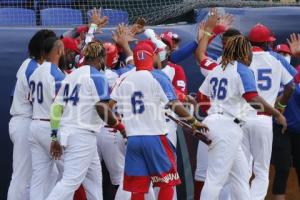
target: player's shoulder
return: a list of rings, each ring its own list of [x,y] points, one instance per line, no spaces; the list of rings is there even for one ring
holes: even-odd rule
[[[238,76],[239,77],[242,79],[246,79],[247,77],[247,79],[251,77],[254,77],[254,73],[253,72],[250,68],[250,67],[245,65],[245,64],[238,62],[236,64],[236,72],[238,73],[236,73]]]
[[[24,60],[19,69],[17,73],[17,78],[25,77],[24,76],[24,74],[27,79],[29,79],[29,78],[36,69],[37,69],[39,65],[34,59],[28,58]]]

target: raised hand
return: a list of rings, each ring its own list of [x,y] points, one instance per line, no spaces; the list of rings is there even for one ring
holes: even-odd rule
[[[112,38],[116,44],[121,45],[119,46],[124,47],[126,45],[128,45],[128,43],[136,40],[136,39],[131,31],[129,27],[123,24],[119,24],[117,28],[112,34]]]
[[[300,34],[296,34],[294,33],[292,34],[291,34],[289,39],[287,39],[287,41],[290,47],[292,54],[297,57],[300,56]]]
[[[212,8],[208,14],[208,18],[206,22],[205,29],[206,31],[210,32],[214,31],[213,30],[217,25],[220,18],[216,8]]]
[[[91,12],[90,21],[91,24],[96,24],[97,26],[97,31],[95,32],[100,33],[102,33],[101,29],[107,25],[108,23],[108,17],[104,16],[101,15],[101,7],[98,11],[95,7]]]
[[[217,25],[223,26],[225,30],[227,30],[231,27],[234,20],[234,19],[233,15],[227,14],[226,14],[221,17],[219,19],[217,23]]]
[[[201,21],[198,27],[197,37],[196,38],[198,42],[199,43],[203,36],[205,31],[205,21]]]
[[[131,27],[131,30],[129,30],[133,33],[132,34],[136,35],[141,33],[145,31],[144,27],[146,23],[146,20],[144,18],[140,17],[139,17]]]

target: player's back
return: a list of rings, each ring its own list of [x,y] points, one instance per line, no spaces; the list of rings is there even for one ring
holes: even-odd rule
[[[259,95],[265,99],[270,105],[274,105],[277,97],[280,90],[281,85],[285,85],[289,83],[293,78],[287,70],[277,58],[272,55],[272,53],[264,51],[254,51],[252,61],[250,68],[254,73],[257,84],[257,88]]]
[[[41,66],[36,69],[32,75],[29,80],[30,92],[30,99],[32,103],[33,109],[33,119],[50,119],[50,109],[56,95],[61,85],[61,81],[63,80],[65,76],[56,65],[49,62],[44,62]]]
[[[64,106],[64,110],[61,122],[61,127],[85,129],[91,131],[95,132],[99,132],[103,122],[98,115],[95,106],[97,102],[109,100],[109,87],[107,79],[103,73],[99,71],[95,68],[91,66],[85,65],[75,70],[69,75],[66,78],[63,82],[63,84],[54,102]]]
[[[23,62],[18,71],[16,77],[17,77],[17,81],[14,89],[13,96],[13,100],[10,112],[11,115],[15,115],[27,117],[32,117],[32,106],[29,100],[29,92],[30,94],[29,85],[29,79],[32,74],[38,66],[39,64],[33,59],[28,58]]]
[[[256,92],[255,82],[254,77],[250,69],[246,66],[237,62],[232,63],[234,64],[228,64],[224,70],[221,65],[218,66],[210,72],[203,83],[200,88],[200,92],[210,97],[211,101],[211,106],[209,110],[208,109],[208,114],[214,114],[218,113],[221,114],[225,114],[241,119],[245,118],[248,113],[247,111],[252,109],[243,97],[243,94],[250,92]]]
[[[141,71],[134,71],[129,74],[117,85],[112,94],[111,98],[117,101],[118,108],[118,112],[123,116],[122,120],[124,123],[126,128],[126,132],[128,136],[140,135],[161,135],[166,134],[166,127],[164,111],[164,107],[169,101],[161,85],[157,79],[161,79],[165,80],[165,77],[164,77],[158,73],[156,73],[143,70]]]

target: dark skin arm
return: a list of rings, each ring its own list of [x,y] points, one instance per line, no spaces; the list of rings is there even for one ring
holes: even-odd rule
[[[192,124],[194,130],[198,129],[199,130],[204,133],[208,131],[209,130],[207,126],[204,124],[195,119],[184,107],[180,101],[176,100],[172,101],[171,100],[168,104],[173,112],[176,114],[180,117],[187,121],[188,121],[188,123]]]
[[[284,89],[283,94],[278,98],[278,102],[282,105],[287,105],[288,102],[290,98],[293,94],[295,87],[294,83],[289,83],[291,84],[286,85]],[[282,112],[284,111],[283,109]]]
[[[98,102],[96,105],[96,109],[99,116],[102,120],[110,126],[112,126],[112,127],[116,125],[117,124],[117,120],[111,110],[108,105],[108,102]]]
[[[248,102],[252,107],[261,112],[264,112],[274,117],[274,118],[277,122],[279,124],[283,126],[282,132],[284,133],[287,127],[287,123],[285,118],[278,110],[274,108],[269,104],[261,97],[260,96],[256,96],[249,101]]]

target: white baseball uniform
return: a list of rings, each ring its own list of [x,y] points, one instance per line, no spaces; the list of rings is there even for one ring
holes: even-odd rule
[[[7,200],[29,200],[29,192],[32,169],[31,162],[31,155],[29,141],[28,142],[29,134],[29,127],[31,122],[32,114],[32,106],[29,100],[29,79],[32,74],[39,64],[35,60],[28,58],[23,62],[18,71],[16,76],[17,80],[14,91],[13,97],[13,101],[10,109],[10,113],[12,117],[9,123],[9,132],[11,140],[13,143],[13,172],[7,196]]]
[[[242,127],[245,134],[243,142],[244,150],[249,161],[252,161],[251,157],[252,155],[254,163],[250,162],[250,169],[252,168],[255,177],[251,185],[251,199],[256,200],[264,199],[267,193],[269,178],[269,169],[271,156],[273,135],[272,124],[272,117],[258,112],[258,116],[246,118],[246,125]],[[280,86],[289,84],[293,79],[293,77],[273,52],[267,52],[254,47],[253,58],[250,68],[254,73],[257,84],[258,94],[267,101],[270,105],[274,105],[277,97],[280,90]]]
[[[32,162],[32,174],[30,192],[30,200],[38,200],[46,198],[56,182],[58,178],[55,173],[56,167],[62,168],[61,164],[55,163],[50,154],[51,135],[50,120],[50,109],[57,92],[60,87],[61,83],[65,76],[56,65],[49,62],[44,62],[41,66],[36,69],[29,79],[30,93],[30,99],[32,103],[33,109],[32,121],[30,127],[30,133],[31,131],[30,139]]]
[[[64,106],[63,114],[58,132],[61,144],[64,148],[63,158],[64,164],[64,170],[62,178],[55,186],[46,200],[71,200],[75,191],[80,185],[82,183],[85,189],[87,195],[87,199],[99,200],[103,199],[102,194],[102,177],[100,161],[97,151],[97,137],[96,137],[104,123],[100,117],[99,117],[95,106],[97,102],[109,100],[109,88],[108,81],[102,72],[100,72],[94,67],[86,65],[77,69],[67,76],[54,102]]]
[[[221,191],[227,180],[230,184],[230,191],[231,199],[250,199],[250,191],[248,179],[248,163],[241,147],[242,143],[243,132],[238,122],[245,118],[246,110],[251,110],[250,106],[243,97],[245,94],[249,93],[256,92],[255,79],[250,69],[238,62],[234,62],[233,64],[228,64],[224,70],[221,65],[217,66],[206,78],[200,88],[200,92],[205,95],[210,97],[211,101],[211,106],[208,112],[208,116],[203,122],[210,128],[208,135],[212,140],[212,144],[209,146],[208,155],[208,164],[207,173],[204,186],[201,195],[201,199],[206,200],[218,200]]]
[[[112,132],[111,128],[102,127],[99,134],[97,134],[97,147],[100,160],[103,160],[108,170],[112,184],[115,185],[120,185],[123,178],[122,179],[124,169],[125,157],[125,141],[122,136],[119,132]],[[109,88],[113,88],[114,85],[119,76],[117,73],[110,69],[106,69],[104,72],[105,76],[108,80]]]

